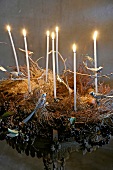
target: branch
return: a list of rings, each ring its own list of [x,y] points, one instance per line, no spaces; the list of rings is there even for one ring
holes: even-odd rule
[[[73,91],[69,86],[69,85],[64,82],[65,81],[58,76],[60,75],[57,75],[57,79],[59,82],[64,84],[69,91],[70,95]]]
[[[82,75],[83,76],[87,76],[93,78],[97,78],[95,77],[99,78],[104,77],[111,79],[107,76],[109,76],[113,75],[113,73],[108,74],[99,76],[97,76],[89,74],[76,72],[76,74]],[[69,72],[74,74],[74,72],[70,70],[66,70],[66,72]]]
[[[30,56],[29,57],[30,61],[37,66],[38,69],[42,70],[35,61],[32,60]]]
[[[66,66],[65,61],[66,63],[67,58],[64,60],[62,56],[59,52],[55,51],[53,52],[57,53],[58,53],[58,54],[62,60],[63,61],[65,70],[66,70]],[[52,49],[48,54],[50,54],[54,51]]]

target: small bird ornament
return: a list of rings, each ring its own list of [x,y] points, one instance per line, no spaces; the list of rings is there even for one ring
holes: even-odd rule
[[[113,98],[113,96],[105,95],[104,95],[100,93],[94,93],[92,90],[89,94],[93,97],[97,99],[97,100],[105,98]]]
[[[28,55],[30,56],[34,54],[32,51],[27,51]],[[26,51],[20,48],[19,49],[19,50],[25,53],[26,53]]]
[[[9,72],[2,66],[0,66],[0,70],[4,72],[9,73],[11,76],[11,78],[24,77],[25,75],[21,72],[17,72],[15,71]]]
[[[26,118],[21,122],[23,123],[27,123],[32,117],[36,112],[38,109],[44,107],[46,102],[46,93],[43,93],[45,94],[41,94],[43,95],[39,98],[37,104],[36,102],[36,106],[32,113]]]
[[[102,71],[103,67],[101,66],[97,68],[91,68],[87,67],[85,63],[83,62],[84,65],[86,69],[91,71],[95,73],[100,73]]]

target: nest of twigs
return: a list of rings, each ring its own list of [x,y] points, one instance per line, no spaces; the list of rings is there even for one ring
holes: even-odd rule
[[[77,121],[87,122],[98,121],[100,117],[100,115],[110,113],[112,113],[113,106],[112,105],[112,98],[110,99],[105,99],[101,100],[98,105],[97,102],[93,97],[89,95],[89,92],[93,90],[94,92],[94,78],[91,77],[89,73],[86,69],[83,64],[80,65],[77,74],[77,110],[75,113],[74,108],[74,95],[73,91],[74,87],[74,75],[72,71],[68,70],[65,69],[63,74],[58,77],[57,78],[56,84],[57,88],[56,92],[57,94],[57,98],[58,99],[54,100],[53,81],[53,75],[51,70],[48,71],[48,80],[46,83],[45,78],[45,70],[40,68],[37,63],[36,63],[32,61],[30,68],[31,76],[31,90],[32,90],[30,94],[28,93],[28,89],[27,72],[26,67],[21,67],[20,70],[27,76],[20,79],[9,79],[1,81],[0,86],[0,101],[1,117],[3,117],[4,113],[11,114],[11,115],[18,114],[18,112],[21,112],[27,114],[31,113],[35,107],[36,104],[39,98],[42,93],[47,93],[47,102],[48,104],[46,108],[46,113],[47,115],[51,115],[55,117],[58,117],[64,115],[69,117],[74,116],[76,117]],[[100,83],[98,87],[100,93],[105,94],[112,93],[111,89],[110,89],[109,85],[104,85],[104,83]]]

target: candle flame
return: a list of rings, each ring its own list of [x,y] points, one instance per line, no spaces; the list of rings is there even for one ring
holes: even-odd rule
[[[50,34],[50,32],[48,31],[46,33],[48,37]]]
[[[26,31],[27,30],[23,29],[23,35],[26,36]]]
[[[73,51],[75,54],[76,50],[76,46],[77,45],[73,44]]]
[[[52,35],[52,39],[55,39],[55,35],[53,31],[51,37]]]
[[[57,25],[56,30],[57,33],[59,29]]]
[[[10,31],[11,29],[9,25],[7,25],[7,30]]]
[[[95,31],[93,37],[93,39],[96,39],[98,33],[99,32]]]

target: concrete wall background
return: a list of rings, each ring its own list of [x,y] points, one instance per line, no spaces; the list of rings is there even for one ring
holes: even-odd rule
[[[40,60],[39,65],[45,68],[46,48],[46,32],[49,28],[50,31],[54,31],[57,24],[59,27],[59,51],[63,57],[68,59],[67,61],[67,65],[72,71],[73,69],[72,61],[73,62],[72,44],[75,42],[77,45],[77,63],[82,60],[82,54],[90,54],[93,58],[93,43],[92,36],[95,29],[99,31],[97,46],[98,56],[98,66],[100,65],[104,66],[103,73],[113,72],[113,36],[113,20],[112,22],[113,14],[113,0],[52,0],[0,0],[0,42],[5,42],[8,44],[0,44],[0,65],[6,66],[10,66],[15,65],[14,55],[13,54],[8,34],[5,28],[7,24],[10,24],[12,28],[12,34],[15,44],[16,48],[24,48],[24,43],[22,33],[23,26],[27,29],[28,33],[27,37],[29,50],[30,48],[34,53],[33,59],[35,60],[43,56],[45,58]],[[25,58],[23,53],[17,50],[19,60],[19,64],[21,65],[25,64]],[[60,61],[60,69],[62,70],[63,65]],[[1,78],[5,75],[0,72]],[[51,41],[50,43],[50,51],[51,49]],[[51,68],[51,62],[50,65]]]

